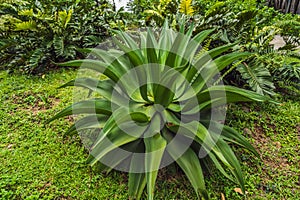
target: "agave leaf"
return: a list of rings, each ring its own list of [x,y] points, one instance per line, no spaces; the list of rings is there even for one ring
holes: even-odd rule
[[[65,134],[66,135],[71,135],[80,131],[88,129],[99,129],[104,127],[104,125],[108,118],[108,116],[104,115],[90,115],[85,117],[84,117],[75,122],[68,130]]]
[[[199,103],[199,107],[198,108],[194,108],[194,110],[190,110],[189,107],[190,103],[193,107],[193,103],[194,99],[193,98],[185,102],[183,106],[183,110],[187,113],[193,113],[214,107],[216,107],[230,103],[243,102],[252,102],[250,101],[267,102],[278,103],[270,98],[265,96],[260,95],[254,92],[239,88],[232,86],[224,85],[226,86],[212,86],[205,90],[197,94],[197,98]]]
[[[235,182],[232,176],[228,174],[218,160],[213,153],[209,152],[208,155],[209,157],[215,165],[218,170],[227,178],[233,182]]]
[[[229,146],[223,139],[219,138],[219,139],[216,145],[222,153],[223,155],[233,168],[229,168],[236,178],[244,194],[245,191],[244,182],[244,181],[241,168],[238,160],[232,150]]]
[[[197,78],[193,81],[192,86],[196,93],[200,92],[203,88],[208,82],[210,80],[216,75],[220,72],[227,66],[231,64],[233,62],[239,59],[244,58],[252,54],[248,53],[249,52],[235,52],[233,53],[227,54],[219,57],[213,61],[208,62],[203,68],[200,72]]]
[[[239,133],[239,132],[232,128],[226,125],[224,125],[214,121],[202,120],[201,122],[205,127],[211,126],[214,132],[222,132],[221,135],[223,138],[223,139],[234,143],[244,147],[245,148],[249,150],[255,155],[259,157],[259,155],[253,146],[248,142],[246,138]]]
[[[101,73],[105,75],[115,82],[117,82],[121,76],[123,74],[120,74],[117,70],[111,69],[107,63],[105,63],[95,60],[86,59],[84,60],[76,60],[58,64],[60,66],[72,66],[84,68],[94,70]]]
[[[89,89],[91,95],[91,92],[96,92],[104,98],[112,102],[113,104],[121,106],[126,106],[130,100],[129,94],[122,92],[124,91],[128,91],[128,86],[129,87],[131,87],[130,83],[128,84],[129,83],[122,85],[119,85],[123,83],[118,83],[117,87],[110,79],[101,80],[90,78],[78,78],[76,79],[71,81],[59,87],[60,88],[71,86],[82,87]],[[133,99],[137,102],[141,102],[142,98],[137,95],[132,94],[131,97]],[[118,86],[123,86],[125,85],[126,88],[119,88],[123,91],[118,91]]]
[[[107,174],[108,173],[112,170],[117,167],[119,170],[123,170],[125,171],[129,169],[130,162],[135,153],[140,146],[142,141],[141,142],[141,139],[135,140],[133,140],[135,141],[126,144],[107,153],[99,162],[104,164],[107,166],[106,167],[102,169],[105,170]]]
[[[196,51],[198,50],[199,46],[208,36],[210,34],[214,31],[214,29],[210,29],[208,30],[202,31],[192,38],[189,42],[184,55],[184,58],[188,59],[193,59],[195,56]],[[192,30],[191,28],[190,30]],[[182,65],[184,65],[183,63]]]
[[[169,103],[168,109],[174,112],[180,112],[182,110],[181,105],[175,103],[171,103],[170,105]]]
[[[212,65],[215,65],[217,70],[216,72],[212,73],[211,72],[216,69],[215,68],[211,68],[211,66],[206,66],[204,69],[206,70],[203,72],[203,76],[206,77],[206,81],[213,77],[216,73],[220,72],[226,67],[235,61],[242,58],[245,58],[251,55],[251,53],[247,52],[234,52],[229,54],[221,56],[214,60],[214,64],[213,62]],[[204,76],[207,74],[207,75],[209,74],[209,77]],[[210,73],[206,73],[204,72],[209,71]]]
[[[111,97],[113,89],[113,84],[111,80],[101,80],[90,78],[78,78],[76,79],[71,81],[59,87],[60,88],[71,86],[83,87],[96,92],[105,98],[109,100],[111,100]]]
[[[132,172],[140,171],[144,171],[145,169],[144,163],[140,161],[141,157],[135,154],[132,156],[130,169],[131,173],[129,173],[128,187],[129,189],[129,196],[133,198],[134,199],[140,199],[144,189],[146,185],[146,178],[145,173],[134,173]],[[134,169],[138,167],[140,168],[138,169]],[[140,163],[138,166],[137,163]]]
[[[148,63],[157,63],[158,59],[157,60],[157,55],[156,50],[158,49],[154,48],[158,46],[156,45],[158,45],[154,35],[152,31],[148,28],[147,31],[146,45],[147,49],[147,55]]]
[[[82,52],[89,53],[95,56],[96,56],[96,58],[107,63],[107,66],[111,66],[112,68],[121,72],[121,74],[125,74],[126,72],[132,68],[132,66],[128,59],[124,56],[124,52],[118,51],[114,50],[116,51],[110,50],[112,51],[107,51],[100,49],[81,49],[80,51]]]
[[[188,137],[193,138],[195,138],[196,141],[200,141],[200,144],[207,146],[209,148],[213,148],[215,144],[215,141],[213,141],[213,138],[211,138],[210,134],[206,128],[200,123],[195,121],[193,121],[189,123],[181,123],[181,125],[174,125],[169,128],[173,132],[177,132],[177,134],[181,134]]]
[[[204,80],[204,82],[208,82],[206,81],[210,80],[219,73],[227,66],[231,64],[235,61],[241,58],[245,58],[245,57],[250,55],[250,53],[246,52],[233,52],[235,53],[228,54],[221,56],[214,60],[212,60],[204,65],[200,72],[201,75],[196,78],[194,83],[197,82],[198,78],[200,77],[200,80]]]
[[[154,103],[157,104],[167,107],[172,101],[175,95],[173,91],[175,91],[176,85],[176,79],[178,79],[178,76],[176,76],[176,71],[173,70],[169,73],[167,72],[162,76],[160,81],[158,82],[162,84],[153,84],[154,86]]]
[[[139,70],[142,68],[140,68],[136,71],[139,82],[139,87],[140,85],[139,90],[141,95],[144,101],[149,102],[150,102],[149,98],[148,97],[148,84],[144,84],[144,83],[148,83],[148,80],[149,78],[145,70]]]
[[[199,81],[203,79],[203,75],[201,72],[201,71],[209,61],[210,61],[216,57],[227,51],[237,44],[234,43],[233,44],[229,44],[218,47],[204,53],[196,60],[194,61],[194,65],[191,65],[186,76],[188,81],[193,82],[191,83],[195,82],[197,77],[199,77],[197,81]],[[211,32],[205,32],[203,37],[210,33]],[[201,76],[198,75],[201,73]],[[200,36],[202,36],[201,34]]]
[[[127,55],[131,62],[134,66],[140,66],[144,64],[142,55],[141,54],[141,50],[139,49],[131,49],[123,44],[114,37],[113,36],[113,40],[115,44],[119,46],[119,48],[125,52],[125,55]]]
[[[226,103],[245,102],[253,101],[264,102],[268,101],[273,103],[277,103],[277,102],[268,97],[264,96],[261,95],[251,91],[239,88],[232,86],[225,85],[223,86],[213,86],[197,94],[197,98],[200,104],[201,103],[207,101],[208,101],[213,97],[218,97],[222,98],[226,97]]]
[[[129,191],[129,196],[133,199],[140,199],[142,195],[144,189],[146,185],[146,181],[145,174],[143,173],[129,173],[129,187],[128,185]]]
[[[216,30],[214,29],[207,29],[209,30],[204,30],[195,35],[192,39],[193,40],[200,44],[201,43],[207,38],[209,34],[210,34],[214,31]]]
[[[181,126],[173,126],[169,127],[170,130],[193,140],[199,144],[203,146],[204,149],[208,152],[212,151],[214,154],[218,156],[218,157],[226,166],[231,167],[230,163],[226,161],[228,160],[222,155],[222,153],[218,148],[216,145],[216,139],[213,138],[208,130],[201,123],[195,121],[185,124],[181,124]]]
[[[179,67],[181,66],[181,62],[184,55],[186,49],[191,38],[191,36],[178,33],[168,55],[167,59],[165,64],[170,67],[173,68]]]
[[[129,33],[123,32],[119,32],[119,35],[117,37],[119,36],[131,50],[134,50],[139,49],[138,44],[134,41],[130,35],[127,34]]]
[[[151,200],[154,198],[154,193],[155,183],[160,165],[167,143],[165,139],[158,133],[151,137],[145,138],[144,139],[145,146],[146,152],[145,159],[146,175],[147,185],[148,199]]]
[[[159,54],[158,58],[160,63],[163,65],[164,65],[167,59],[168,55],[169,52],[172,46],[173,40],[174,40],[173,35],[173,30],[168,28],[164,28],[161,34],[160,38],[158,42],[159,50]]]
[[[46,122],[49,123],[56,119],[66,116],[74,114],[98,114],[111,115],[111,102],[108,101],[103,99],[96,98],[90,100],[82,101],[75,103],[74,104],[69,106],[61,111],[52,118],[51,119]]]
[[[117,127],[115,127],[115,128],[108,132],[109,133],[104,135],[106,136],[104,138],[101,132],[99,138],[102,138],[94,143],[97,143],[91,147],[92,152],[91,150],[90,154],[94,156],[89,158],[88,162],[90,165],[94,165],[97,161],[99,161],[106,155],[113,150],[121,146],[137,140],[140,137],[134,137],[122,131]]]
[[[115,54],[114,56],[111,52],[103,50],[104,49],[94,48],[87,48],[81,49],[79,48],[77,49],[79,52],[86,53],[90,54],[94,56],[98,59],[107,63],[111,63],[112,62],[117,58],[123,55],[125,54],[121,51],[119,51],[115,50],[114,53]]]
[[[122,130],[118,130],[118,133],[119,131],[121,135],[123,131],[127,130],[127,131],[132,129],[132,127],[136,129],[134,133],[130,134],[133,135],[138,135],[135,137],[137,137],[142,134],[146,130],[147,126],[136,126],[135,122],[141,122],[146,123],[150,120],[146,114],[140,112],[136,112],[128,113],[127,109],[123,107],[122,107],[114,111],[114,112],[107,121],[95,143],[94,142],[94,146],[99,146],[103,140],[107,140],[107,136],[109,135],[111,131],[121,126]],[[127,133],[123,133],[126,134],[127,136]]]
[[[172,111],[168,110],[164,110],[163,112],[166,119],[166,122],[171,124],[174,125],[174,124],[176,125],[180,124],[180,121]]]
[[[184,172],[188,178],[192,185],[198,197],[200,191],[200,194],[206,199],[208,199],[208,195],[205,186],[204,178],[203,175],[199,160],[197,156],[193,151],[193,150],[189,148],[182,154],[182,149],[185,148],[181,142],[173,138],[172,134],[166,131],[163,131],[163,134],[164,138],[168,141],[168,145],[166,149],[169,154],[176,162]]]
[[[93,150],[89,153],[93,155],[88,162],[92,165],[99,161],[106,155],[113,150],[121,146],[129,143],[139,139],[144,132],[147,128],[147,126],[136,126],[136,124],[132,122],[132,120],[134,113],[132,113],[129,115],[126,113],[125,109],[121,108],[116,110],[112,116],[108,119],[100,133],[97,139],[91,148]],[[141,121],[145,122],[146,119],[148,122],[148,117],[141,113],[137,113],[137,117]],[[116,119],[115,116],[121,117]],[[127,133],[131,131],[130,135]]]

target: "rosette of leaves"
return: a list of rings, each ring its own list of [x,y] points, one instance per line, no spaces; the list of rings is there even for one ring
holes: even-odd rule
[[[213,163],[224,176],[240,185],[244,192],[244,181],[239,161],[228,143],[233,143],[241,146],[258,155],[256,151],[242,135],[233,129],[217,121],[208,120],[212,109],[225,104],[243,101],[267,101],[271,99],[253,92],[231,86],[225,86],[219,85],[211,86],[207,83],[213,80],[216,74],[234,61],[247,57],[250,53],[242,52],[235,52],[227,53],[235,44],[230,44],[219,47],[197,56],[200,45],[214,30],[205,30],[192,37],[193,26],[186,33],[182,25],[180,33],[176,33],[165,23],[163,28],[159,34],[149,30],[133,35],[120,31],[113,40],[116,46],[115,50],[85,49],[94,56],[90,59],[76,60],[61,64],[61,66],[76,66],[102,73],[106,78],[97,79],[88,77],[78,78],[62,86],[76,86],[85,88],[97,95],[86,100],[77,102],[58,113],[50,121],[73,114],[83,116],[70,127],[68,134],[90,130],[98,130],[96,139],[90,149],[90,155],[88,162],[92,165],[102,162],[101,169],[108,172],[121,166],[129,173],[129,194],[131,199],[140,199],[146,187],[148,199],[154,199],[154,190],[158,172],[167,157],[178,165],[186,175],[194,189],[197,196],[208,199],[203,173],[202,164]],[[136,78],[123,80],[125,75],[132,71],[136,72]],[[204,151],[206,156],[202,158],[198,157],[200,150]],[[208,117],[194,118],[199,113]],[[196,103],[192,103],[192,99],[196,99]],[[126,131],[122,125],[128,126]],[[125,150],[130,153],[121,154]],[[186,141],[191,141],[185,147]],[[141,153],[146,156],[139,157]],[[216,134],[221,131],[221,135]]]

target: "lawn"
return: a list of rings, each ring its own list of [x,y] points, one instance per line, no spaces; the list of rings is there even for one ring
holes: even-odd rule
[[[72,101],[72,88],[56,89],[64,83],[76,77],[76,71],[61,70],[38,76],[11,75],[4,71],[0,71],[0,164],[0,199],[128,199],[127,188],[127,175],[119,172],[113,172],[109,175],[99,173],[96,167],[91,168],[85,164],[88,153],[81,144],[79,136],[63,136],[73,118],[56,121],[49,125],[45,121]],[[229,105],[228,110],[227,123],[234,127],[250,140],[261,156],[261,158],[256,158],[251,154],[238,148],[236,150],[238,157],[242,163],[245,177],[247,194],[243,196],[237,192],[237,185],[224,178],[217,171],[213,169],[205,174],[208,191],[212,199],[221,199],[223,195],[227,199],[300,199],[300,103],[298,94],[278,98],[282,105],[262,104],[249,104]],[[160,172],[158,179],[155,199],[196,199],[196,195],[185,176],[174,165]]]

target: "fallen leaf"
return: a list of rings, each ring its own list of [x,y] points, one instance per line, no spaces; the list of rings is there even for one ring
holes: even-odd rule
[[[243,195],[243,192],[242,192],[241,188],[234,188],[234,191],[242,195]]]
[[[222,192],[221,194],[221,200],[226,200],[225,197],[225,196]]]

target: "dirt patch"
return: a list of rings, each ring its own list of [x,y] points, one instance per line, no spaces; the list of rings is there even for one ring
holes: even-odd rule
[[[254,143],[252,144],[254,147],[258,152],[259,153],[263,163],[262,168],[264,172],[265,173],[261,174],[262,180],[262,184],[264,185],[275,180],[276,180],[276,176],[277,172],[280,172],[281,176],[284,175],[287,177],[294,176],[296,176],[296,174],[290,170],[292,163],[288,161],[288,159],[280,155],[280,151],[282,151],[282,145],[280,141],[272,141],[271,137],[266,136],[265,132],[263,128],[257,124],[256,124],[253,131],[250,130],[246,128],[245,127],[244,132],[254,139]],[[267,127],[269,127],[273,129],[277,128],[271,125]],[[267,190],[266,188],[262,187],[260,189]],[[274,129],[274,135],[276,131]]]
[[[14,104],[18,105],[22,105],[23,106],[18,106],[17,110],[22,110],[26,112],[31,113],[34,115],[36,115],[40,112],[45,112],[50,108],[57,106],[60,102],[61,100],[55,97],[51,96],[47,97],[47,95],[37,94],[30,92],[26,92],[21,95],[12,94],[11,101]],[[12,110],[10,114],[12,114],[15,112],[13,111]]]

